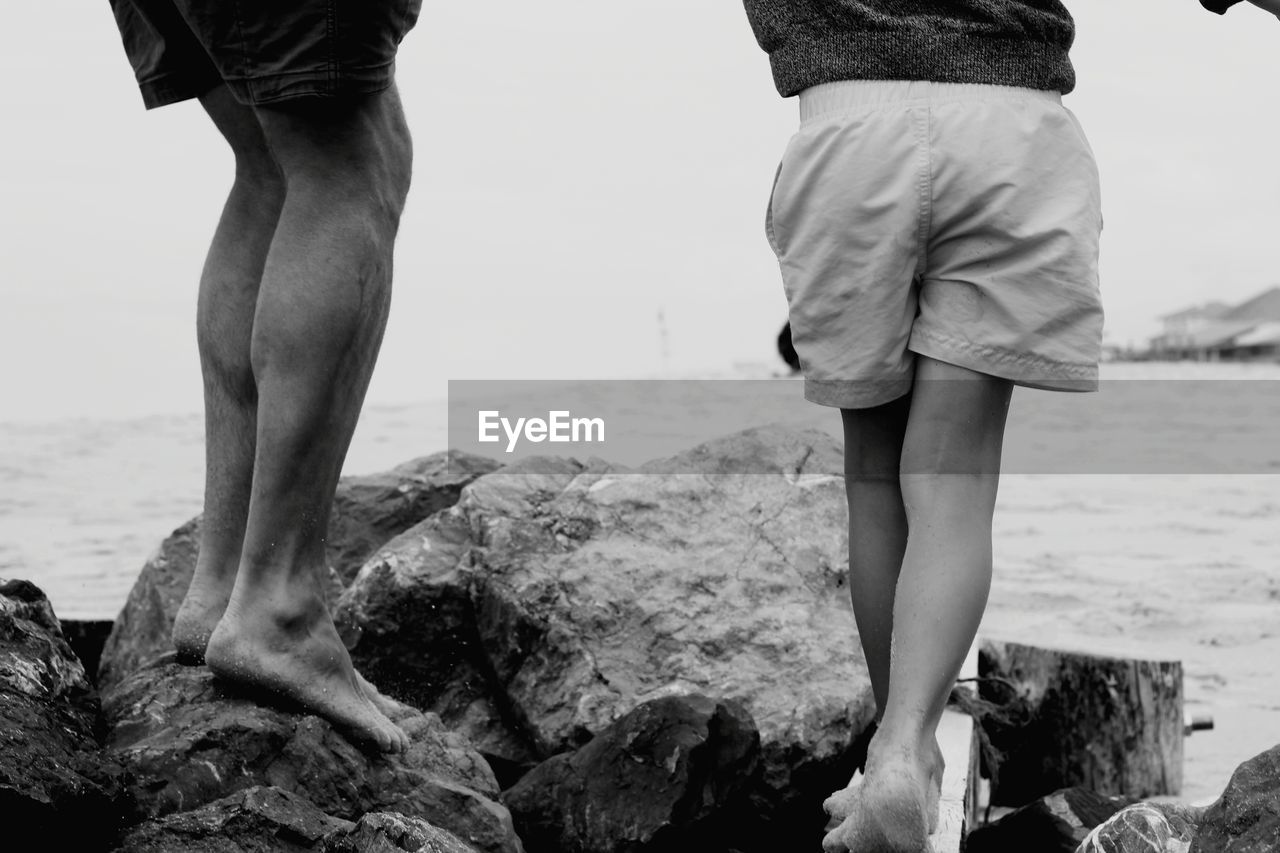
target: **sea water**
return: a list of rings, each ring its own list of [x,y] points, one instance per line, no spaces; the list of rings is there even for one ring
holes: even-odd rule
[[[1174,459],[1194,446],[1230,462],[1232,448],[1277,448],[1253,468],[1196,464],[1155,466],[1094,465],[1073,473],[1065,449],[1061,468],[1026,466],[1003,476],[995,520],[995,578],[982,633],[1001,638],[1095,652],[1184,661],[1188,713],[1213,715],[1216,728],[1187,739],[1183,799],[1200,803],[1219,794],[1235,765],[1280,741],[1280,579],[1280,420],[1272,409],[1226,411],[1251,395],[1243,380],[1280,381],[1280,365],[1105,364],[1104,380],[1157,382],[1189,380],[1186,394],[1156,392],[1143,402],[1141,440],[1121,449],[1134,458]],[[0,423],[0,577],[23,577],[42,586],[63,618],[112,618],[119,610],[144,561],[169,532],[201,510],[204,455],[201,415],[194,413],[126,420],[63,420],[41,423]],[[365,409],[348,458],[345,473],[373,472],[449,446],[448,404],[444,400]],[[1013,414],[1032,435],[1062,434],[1068,396],[1018,392]],[[710,416],[664,424],[664,438],[677,450],[714,436],[705,430],[718,422]],[[829,409],[797,406],[797,423],[838,433],[839,419]],[[1207,408],[1187,396],[1210,393],[1222,397]],[[690,408],[709,406],[705,397],[690,401]]]

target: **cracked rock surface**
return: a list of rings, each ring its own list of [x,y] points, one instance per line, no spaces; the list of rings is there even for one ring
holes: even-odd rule
[[[464,489],[457,504],[399,535],[370,559],[338,603],[337,618],[348,627],[353,659],[367,676],[397,698],[437,712],[496,762],[523,766],[579,747],[637,705],[659,697],[698,693],[744,705],[760,730],[762,771],[752,793],[756,817],[780,825],[824,821],[818,805],[826,794],[848,781],[850,748],[874,716],[874,699],[858,646],[846,583],[847,519],[839,444],[825,433],[766,427],[738,433],[633,471],[569,460],[528,459],[480,478]]]
[[[153,819],[198,808],[253,786],[271,786],[303,798],[331,817],[352,821],[369,812],[394,811],[429,821],[486,853],[520,853],[508,811],[495,801],[499,790],[490,768],[464,738],[445,729],[437,716],[405,708],[396,721],[411,739],[411,747],[404,755],[373,755],[362,751],[319,717],[297,714],[224,691],[204,667],[187,667],[162,660],[138,670],[103,695],[108,755],[129,771],[128,791],[136,803],[134,819]]]
[[[192,810],[174,814],[142,824],[126,835],[116,853],[169,853],[180,850],[184,853],[302,853],[316,850],[327,835],[349,829],[352,823],[328,816],[304,798],[273,787],[256,786],[245,789]]]

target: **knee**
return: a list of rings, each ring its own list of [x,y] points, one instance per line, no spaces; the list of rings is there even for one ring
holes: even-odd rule
[[[904,510],[908,524],[913,530],[936,526],[942,529],[989,527],[993,517],[998,486],[998,473],[948,472],[903,472],[898,476]]]

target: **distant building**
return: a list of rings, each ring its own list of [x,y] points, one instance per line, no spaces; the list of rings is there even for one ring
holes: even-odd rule
[[[1269,289],[1235,306],[1214,302],[1189,308],[1161,317],[1162,332],[1150,340],[1151,357],[1165,359],[1191,359],[1201,361],[1280,361],[1280,285]]]
[[[1150,348],[1154,356],[1165,358],[1190,358],[1203,332],[1224,314],[1231,310],[1231,306],[1221,302],[1215,301],[1187,308],[1159,317],[1162,326],[1161,333],[1150,340]]]

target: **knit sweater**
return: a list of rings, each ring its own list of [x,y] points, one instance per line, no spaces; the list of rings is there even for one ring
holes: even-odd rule
[[[1068,92],[1074,87],[1075,74],[1067,54],[1074,38],[1074,21],[1059,0],[743,0],[757,42],[769,54],[775,82],[782,96],[791,96],[813,85],[847,79],[911,80],[1002,85]]]

